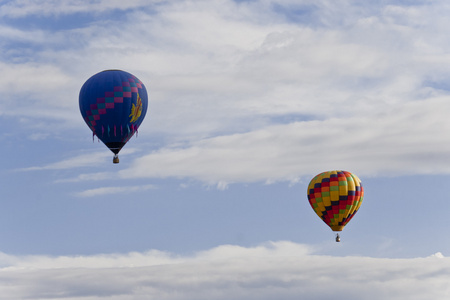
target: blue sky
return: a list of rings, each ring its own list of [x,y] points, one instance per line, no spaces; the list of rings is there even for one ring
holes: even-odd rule
[[[450,291],[448,287],[450,256],[448,182],[450,178],[449,64],[448,17],[450,6],[444,1],[307,1],[273,0],[85,1],[16,0],[0,2],[0,116],[2,149],[0,179],[0,299],[174,299],[328,299],[337,292],[347,299],[449,299]],[[78,110],[78,92],[89,76],[106,69],[121,69],[134,74],[145,84],[149,95],[149,110],[136,138],[132,138],[120,153],[121,164],[112,164],[112,152],[92,137]],[[361,178],[366,194],[360,210],[341,235],[342,243],[334,243],[334,233],[312,212],[305,192],[310,179],[319,172],[336,169],[349,170]]]

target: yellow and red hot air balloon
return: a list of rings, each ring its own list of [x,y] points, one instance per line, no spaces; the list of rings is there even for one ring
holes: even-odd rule
[[[364,190],[362,186],[361,181],[357,176],[349,172],[340,170],[334,170],[321,173],[315,176],[310,182],[308,188],[308,199],[311,206],[316,213],[333,231],[337,232],[342,231],[344,227],[353,217],[361,205],[364,194]],[[341,241],[338,233],[335,241]]]

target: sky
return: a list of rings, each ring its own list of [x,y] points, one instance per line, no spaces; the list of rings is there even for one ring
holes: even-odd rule
[[[0,0],[0,139],[2,147],[0,163],[0,299],[95,300],[99,299],[222,300],[328,299],[338,296],[343,299],[448,299],[450,274],[449,197],[450,163],[450,74],[449,3],[443,0],[381,0],[375,1],[341,0],[130,0],[126,1],[106,0]],[[133,74],[145,84],[149,97],[149,109],[136,137],[132,138],[120,153],[120,164],[112,164],[112,153],[92,136],[79,111],[78,97],[81,86],[91,76],[106,69],[120,69]],[[361,208],[341,234],[341,243],[334,242],[335,235],[317,216],[308,203],[306,191],[308,183],[316,174],[330,170],[347,170],[359,176],[366,192]]]

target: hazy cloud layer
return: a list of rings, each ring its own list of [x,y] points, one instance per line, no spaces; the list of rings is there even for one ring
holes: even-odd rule
[[[387,259],[363,257],[337,257],[317,255],[306,246],[289,242],[272,242],[252,248],[225,245],[190,256],[174,256],[168,253],[153,251],[138,253],[69,257],[28,256],[22,257],[3,254],[0,258],[0,299],[105,299],[159,299],[176,300],[207,299],[211,300],[228,299],[264,299],[268,300],[283,299],[328,299],[338,297],[344,299],[428,299],[445,300],[450,296],[448,284],[450,261],[439,253],[426,258],[402,259]]]

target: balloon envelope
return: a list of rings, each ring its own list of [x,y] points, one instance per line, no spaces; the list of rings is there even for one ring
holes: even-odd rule
[[[107,70],[94,75],[85,82],[80,91],[79,98],[79,103],[80,111],[85,121],[94,134],[114,153],[117,154],[132,136],[136,133],[146,114],[148,104],[148,100],[146,88],[140,80],[132,74],[119,70]]]
[[[334,231],[342,231],[344,227],[353,217],[358,210],[363,200],[364,192],[360,179],[355,175],[346,171],[336,170],[321,173],[314,177],[309,184],[308,189],[308,199],[311,206],[318,216]]]

